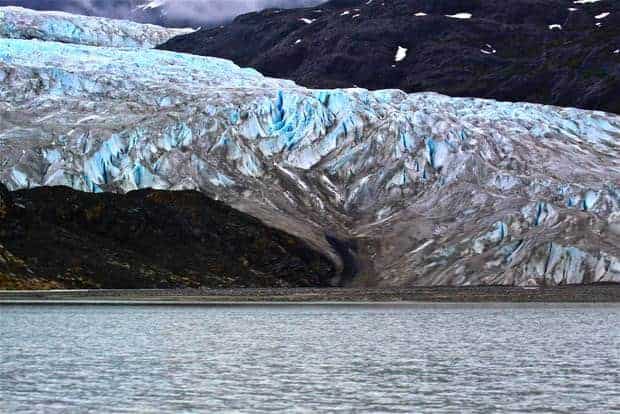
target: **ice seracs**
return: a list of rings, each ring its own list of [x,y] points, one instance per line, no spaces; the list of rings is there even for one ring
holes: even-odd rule
[[[13,189],[45,185],[65,185],[85,191],[127,191],[140,188],[197,189],[278,228],[302,238],[356,277],[381,286],[502,284],[506,285],[620,282],[620,243],[618,231],[620,212],[620,116],[598,112],[523,103],[508,103],[471,98],[452,98],[432,93],[406,94],[397,90],[311,90],[285,80],[268,78],[251,69],[242,69],[230,61],[148,49],[99,47],[19,39],[0,39],[0,180]]]

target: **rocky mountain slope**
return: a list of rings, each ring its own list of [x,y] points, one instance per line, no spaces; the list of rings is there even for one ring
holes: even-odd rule
[[[197,192],[185,191],[180,192],[145,190],[134,191],[124,195],[83,193],[64,187],[40,188],[10,193],[0,184],[0,288],[164,288],[208,286],[213,287],[272,287],[329,286],[335,270],[331,262],[297,238],[265,226],[254,218],[238,212]]]
[[[255,68],[265,75],[290,79],[308,87],[328,88],[357,86],[372,89],[396,88],[409,92],[433,91],[453,96],[479,97],[510,101],[523,101],[600,110],[620,113],[620,17],[620,3],[615,0],[441,0],[334,0],[316,7],[290,10],[267,10],[238,17],[232,23],[175,38],[163,45],[162,49],[230,59],[241,66]]]
[[[506,285],[620,282],[620,116],[575,109],[467,98],[452,98],[432,93],[409,94],[396,90],[310,90],[285,80],[266,78],[253,69],[242,69],[226,60],[153,50],[122,49],[0,38],[0,179],[13,189],[64,184],[80,191],[121,193],[142,188],[198,190],[298,238],[331,262],[335,271],[334,284],[384,286],[501,284]]]

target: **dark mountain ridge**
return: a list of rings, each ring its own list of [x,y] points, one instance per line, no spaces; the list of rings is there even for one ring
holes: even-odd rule
[[[409,92],[432,91],[453,96],[481,97],[507,101],[522,101],[601,110],[620,113],[620,18],[620,6],[614,1],[585,2],[561,0],[516,0],[497,2],[493,0],[334,0],[316,7],[297,9],[270,9],[240,16],[225,26],[200,31],[172,39],[159,48],[163,49],[230,59],[242,66],[252,67],[269,76],[291,79],[302,85],[315,88],[351,87],[356,86],[372,89],[396,88]]]

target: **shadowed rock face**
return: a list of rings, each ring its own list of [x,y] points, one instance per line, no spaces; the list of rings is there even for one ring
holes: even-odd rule
[[[197,192],[187,191],[178,192],[145,190],[131,192],[125,195],[83,193],[64,187],[42,187],[35,189],[18,191],[12,194],[16,204],[9,214],[0,219],[0,288],[13,287],[121,288],[226,287],[295,287],[328,286],[337,272],[334,265],[325,257],[297,238],[267,227],[254,218],[236,211]],[[4,207],[6,192],[0,190]]]
[[[197,190],[288,234],[295,235],[336,265],[335,283],[384,286],[574,284],[598,282],[620,282],[620,241],[618,218],[620,211],[620,116],[607,113],[532,104],[449,97],[433,93],[408,94],[395,90],[310,90],[286,80],[267,78],[252,69],[242,69],[227,60],[155,50],[109,48],[14,39],[0,39],[0,179],[11,189],[64,185],[87,192],[125,192],[145,188]]]
[[[269,76],[291,79],[305,86],[325,88],[358,86],[371,89],[397,88],[409,92],[432,91],[453,96],[482,97],[508,101],[523,101],[601,110],[620,114],[620,3],[614,0],[581,3],[565,0],[373,0],[337,0],[311,8],[288,10],[268,10],[239,17],[229,24],[175,38],[162,45],[162,49],[230,59],[242,66],[252,67]]]

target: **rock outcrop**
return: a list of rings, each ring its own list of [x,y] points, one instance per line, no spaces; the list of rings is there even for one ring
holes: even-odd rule
[[[454,96],[491,98],[506,101],[524,101],[620,113],[620,12],[620,4],[615,0],[585,1],[559,0],[333,0],[315,7],[294,10],[274,9],[240,16],[231,23],[175,38],[163,45],[162,49],[230,59],[241,66],[255,68],[265,75],[294,80],[304,86],[316,88],[352,87],[356,86],[372,89],[396,88],[409,92],[432,91]]]
[[[122,193],[143,188],[199,191],[302,240],[335,266],[332,284],[386,286],[435,285],[510,285],[620,282],[620,240],[618,218],[620,211],[620,115],[524,103],[510,103],[468,98],[452,98],[433,93],[409,94],[395,90],[309,90],[290,81],[268,78],[251,69],[242,69],[226,60],[153,50],[119,49],[0,38],[0,179],[12,189],[65,185],[81,191]]]

